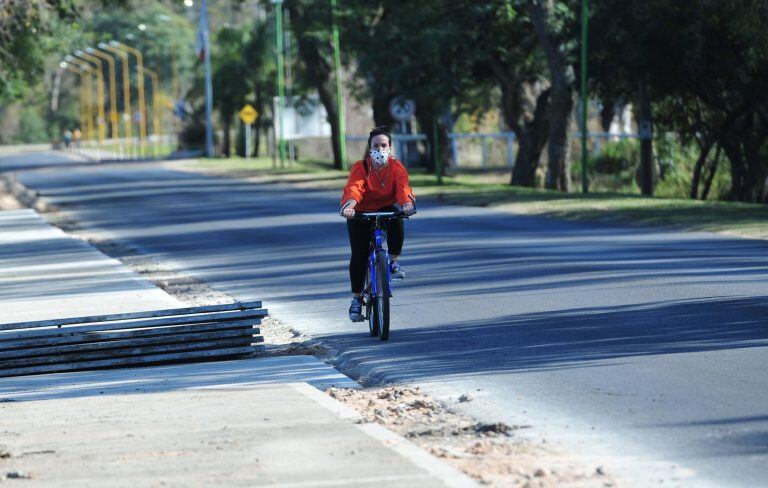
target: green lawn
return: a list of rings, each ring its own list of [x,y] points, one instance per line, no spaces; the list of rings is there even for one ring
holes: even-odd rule
[[[521,213],[566,219],[662,226],[690,230],[709,231],[756,238],[768,238],[768,206],[764,205],[711,201],[703,202],[684,199],[652,198],[620,193],[592,193],[587,195],[509,186],[507,173],[444,176],[442,185],[438,185],[435,176],[411,172],[411,182],[417,196],[432,196],[445,203],[489,207]],[[233,176],[301,183],[329,189],[344,187],[346,172],[333,170],[327,161],[303,160],[281,167],[275,167],[271,158],[258,158],[247,161],[241,158],[196,160],[184,164],[188,169],[223,173]]]
[[[187,162],[185,166],[190,169],[198,169],[206,171],[233,173],[255,176],[272,176],[310,174],[322,173],[327,176],[334,175],[342,177],[345,173],[333,170],[330,162],[325,160],[307,159],[291,162],[286,161],[281,165],[279,160],[274,160],[269,157],[258,157],[247,160],[241,157],[231,157],[218,159],[198,159]]]

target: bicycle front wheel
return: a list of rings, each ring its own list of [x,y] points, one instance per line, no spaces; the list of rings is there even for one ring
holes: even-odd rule
[[[372,292],[370,272],[369,268],[366,280],[366,284],[364,293],[365,297],[365,303],[366,315],[369,325],[369,332],[371,337],[374,337],[378,335],[378,326],[377,317],[375,311],[375,297]]]
[[[385,341],[389,339],[390,321],[390,292],[388,278],[387,280],[389,263],[385,252],[378,252],[376,258],[376,275],[377,293],[374,299],[374,305],[373,310],[378,327],[378,335],[380,340]]]

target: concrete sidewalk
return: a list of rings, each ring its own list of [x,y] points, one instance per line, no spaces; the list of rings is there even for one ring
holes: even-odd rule
[[[48,224],[32,209],[0,211],[0,298],[1,322],[7,323],[55,318],[150,310],[183,306],[178,300],[134,273],[117,260],[108,257],[86,243],[70,237],[62,231]]]
[[[42,375],[0,379],[0,482],[30,486],[271,486],[288,487],[369,486],[426,487],[475,485],[471,479],[378,424],[365,423],[357,413],[319,391],[330,386],[357,387],[356,383],[311,356],[296,356]],[[0,211],[0,304],[5,322],[155,309],[181,305],[177,300],[95,249],[46,224],[34,211]]]

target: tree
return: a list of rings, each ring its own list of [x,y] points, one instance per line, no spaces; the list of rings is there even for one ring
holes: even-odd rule
[[[550,0],[530,0],[525,6],[529,13],[539,45],[544,54],[547,64],[551,86],[549,114],[548,167],[545,184],[547,188],[569,191],[571,186],[570,176],[569,143],[568,131],[573,111],[573,104],[575,93],[575,85],[574,65],[576,58],[576,18],[574,14],[578,11],[578,2],[572,1],[567,2]]]
[[[336,103],[333,58],[333,48],[331,31],[332,19],[331,2],[320,2],[312,0],[287,0],[284,5],[290,14],[291,28],[296,38],[299,56],[297,73],[297,77],[302,83],[315,89],[326,111],[331,129],[331,141],[334,158],[334,167],[338,169],[342,167],[340,139],[340,128],[338,122],[338,108]]]
[[[400,0],[374,4],[363,0],[347,2],[343,35],[344,45],[352,51],[355,70],[359,79],[364,81],[364,88],[357,93],[370,95],[373,100],[374,119],[377,124],[389,122],[388,106],[394,95],[413,99],[417,105],[416,118],[420,128],[428,137],[430,153],[424,162],[428,170],[434,170],[434,147],[446,146],[457,107],[468,107],[478,103],[474,98],[478,92],[472,77],[473,60],[468,36],[461,24],[462,17],[471,2],[451,2],[447,0],[430,0],[421,2],[416,10],[409,1]],[[438,151],[443,171],[450,161],[450,151]],[[437,142],[433,139],[437,124]]]
[[[477,47],[474,56],[477,62],[474,73],[475,79],[490,78],[497,84],[501,92],[501,112],[507,126],[515,133],[519,145],[510,184],[532,187],[536,185],[536,174],[539,168],[540,157],[549,135],[550,86],[546,76],[546,64],[536,38],[530,18],[525,12],[509,1],[500,0],[493,2],[471,2],[473,16],[463,16],[462,21],[469,20],[474,27],[470,45]]]
[[[229,136],[236,113],[245,103],[251,88],[249,68],[243,55],[244,48],[247,44],[247,34],[238,28],[224,28],[217,33],[214,52],[212,54],[213,72],[214,104],[218,110],[223,124],[224,134],[222,149],[224,155],[229,157],[231,152]]]
[[[41,78],[45,68],[44,60],[50,46],[48,42],[54,31],[58,18],[71,19],[77,14],[71,2],[55,0],[34,1],[30,0],[15,0],[0,3],[0,101],[18,100],[24,95],[26,87],[33,85]]]
[[[248,64],[249,78],[253,95],[253,105],[258,114],[255,124],[257,130],[253,132],[255,137],[254,152],[257,157],[260,152],[260,129],[265,130],[271,125],[272,120],[266,115],[272,106],[271,102],[276,93],[275,85],[276,73],[276,64],[274,52],[272,48],[275,33],[271,23],[257,21],[252,27],[249,38],[244,48],[245,58]]]
[[[670,0],[652,0],[627,2],[619,0],[605,0],[597,4],[591,23],[590,69],[592,88],[601,96],[619,96],[637,101],[638,83],[645,79],[655,118],[661,128],[675,131],[686,140],[696,140],[701,149],[697,167],[703,166],[710,151],[721,149],[730,162],[731,184],[730,199],[765,202],[768,197],[766,185],[768,145],[768,90],[768,34],[764,27],[768,17],[768,5],[762,0],[681,2]],[[709,166],[716,168],[718,157]],[[693,179],[698,186],[700,176]]]

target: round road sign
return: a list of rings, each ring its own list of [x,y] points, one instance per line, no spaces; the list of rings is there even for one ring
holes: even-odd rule
[[[416,106],[413,100],[398,96],[398,97],[393,98],[389,106],[389,110],[392,117],[397,121],[402,122],[406,121],[415,114]]]

